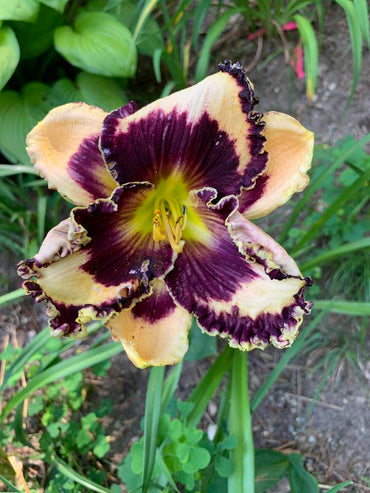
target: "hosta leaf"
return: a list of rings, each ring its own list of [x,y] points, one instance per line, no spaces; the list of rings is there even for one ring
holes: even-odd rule
[[[14,72],[18,64],[20,56],[20,51],[17,39],[13,31],[9,27],[3,26],[5,27],[0,28],[0,89],[1,91]]]
[[[69,0],[39,0],[39,2],[49,7],[62,13],[68,1]]]
[[[36,57],[43,53],[51,47],[53,42],[53,31],[61,22],[62,16],[57,12],[42,5],[36,23],[14,22],[12,25],[18,40],[20,46],[21,56],[22,59],[28,59]]]
[[[54,101],[51,99],[49,87],[41,83],[36,82],[32,82],[23,87],[21,94],[14,91],[6,91],[0,94],[0,119],[1,123],[0,130],[0,150],[10,161],[14,162],[29,163],[29,159],[25,151],[25,139],[27,134],[37,122],[41,120],[53,106]]]
[[[77,77],[76,81],[80,91],[82,98],[81,100],[92,105],[98,106],[107,111],[111,111],[127,103],[128,101],[124,94],[120,85],[116,81],[103,76],[82,72]]]
[[[0,20],[18,20],[30,22],[34,22],[37,17],[40,5],[37,0],[0,0]]]
[[[85,72],[81,72],[77,77],[75,83],[68,79],[60,79],[52,86],[52,93],[59,105],[72,102],[82,101],[92,105],[97,106],[107,111],[111,111],[127,103],[128,101],[124,94],[122,89],[118,82],[110,78],[94,74],[89,74]]]
[[[54,34],[54,44],[57,51],[71,64],[91,73],[113,77],[131,77],[135,74],[137,59],[136,48],[130,32],[124,25],[111,15],[103,12],[80,12],[77,17],[73,28],[69,26],[64,26],[57,29]]]

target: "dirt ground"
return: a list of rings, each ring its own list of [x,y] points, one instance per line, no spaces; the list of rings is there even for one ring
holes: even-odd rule
[[[337,383],[327,384],[311,414],[306,420],[304,417],[315,393],[320,375],[312,375],[306,356],[289,366],[275,384],[272,391],[253,415],[253,427],[256,446],[298,451],[304,455],[306,468],[315,475],[323,487],[351,479],[355,483],[344,492],[370,492],[369,468],[370,460],[370,417],[368,407],[369,390],[366,381],[370,371],[364,371],[362,381],[352,373],[343,373]],[[370,82],[370,58],[368,50],[364,52],[363,72],[352,104],[343,118],[342,113],[351,88],[352,68],[349,36],[344,15],[340,9],[333,7],[327,16],[321,48],[317,95],[311,104],[306,99],[304,82],[295,77],[281,53],[266,65],[265,54],[280,49],[280,41],[266,41],[262,57],[249,74],[260,102],[257,109],[261,111],[274,110],[282,111],[297,117],[303,124],[315,132],[317,142],[332,144],[349,134],[359,139],[369,132]],[[128,451],[130,444],[141,434],[139,425],[143,412],[148,371],[136,370],[123,353],[114,358],[108,377],[97,387],[95,399],[111,396],[114,404],[112,414],[107,422],[107,433],[112,436],[112,463],[118,463]],[[1,336],[16,327],[20,343],[25,343],[45,321],[43,313],[30,299],[20,304],[15,304],[2,310],[0,314]],[[253,60],[256,45],[249,42],[240,22],[237,18],[235,25],[219,48],[219,62],[224,58],[239,59],[246,67]],[[282,354],[271,347],[264,352],[256,351],[250,355],[250,385],[252,393],[265,379]],[[205,361],[194,364],[186,362],[178,391],[180,396],[185,397],[210,363]],[[0,268],[1,289],[5,291],[18,288],[19,283],[11,266],[18,260],[3,255]],[[283,482],[274,490],[280,493],[289,491],[289,486]],[[343,316],[336,321],[343,324],[353,323]],[[212,422],[211,408],[207,419]]]

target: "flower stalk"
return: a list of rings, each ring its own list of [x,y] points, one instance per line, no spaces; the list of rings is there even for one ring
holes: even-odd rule
[[[229,434],[237,437],[238,441],[236,448],[231,451],[231,457],[234,467],[234,472],[228,479],[228,492],[243,492],[254,493],[254,450],[250,409],[248,391],[248,374],[247,353],[236,350],[232,350],[232,362],[230,376],[230,384],[231,388],[230,397],[230,404],[228,424]]]

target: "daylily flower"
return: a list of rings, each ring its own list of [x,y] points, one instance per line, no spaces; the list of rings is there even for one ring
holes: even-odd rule
[[[231,346],[246,350],[264,347],[270,343],[280,348],[289,346],[295,337],[304,313],[309,313],[311,303],[304,301],[303,289],[308,282],[282,247],[249,220],[269,213],[307,185],[313,146],[313,134],[290,116],[277,112],[259,113],[252,111],[256,101],[252,85],[240,65],[227,61],[219,66],[219,71],[196,85],[159,100],[139,110],[133,102],[108,114],[98,108],[74,102],[54,109],[27,135],[27,150],[38,172],[48,181],[49,185],[76,205],[70,216],[49,232],[36,256],[19,264],[18,271],[23,278],[26,291],[38,301],[46,300],[53,335],[69,335],[84,332],[86,322],[97,319],[104,319],[114,338],[121,341],[130,359],[139,367],[172,364],[180,360],[187,350],[187,335],[194,315],[204,332],[226,338]]]

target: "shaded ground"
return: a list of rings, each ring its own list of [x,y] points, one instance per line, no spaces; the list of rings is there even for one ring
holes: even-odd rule
[[[341,375],[336,385],[330,384],[325,388],[309,417],[304,417],[315,393],[320,375],[310,373],[306,356],[288,367],[273,387],[273,391],[258,408],[253,419],[256,446],[300,451],[305,456],[306,466],[320,481],[322,485],[332,485],[348,479],[354,480],[355,484],[343,491],[361,492],[370,491],[369,483],[370,445],[369,429],[368,388],[352,373]],[[295,78],[290,67],[285,65],[282,53],[265,65],[263,57],[250,73],[260,100],[259,111],[280,110],[298,117],[303,124],[314,131],[318,142],[332,144],[349,134],[358,139],[369,132],[369,104],[370,56],[365,52],[362,77],[352,103],[345,117],[341,118],[350,89],[352,77],[350,43],[345,19],[340,8],[334,8],[327,16],[321,51],[318,89],[315,101],[311,104],[306,101],[304,83]],[[139,425],[143,412],[147,376],[148,372],[135,369],[123,354],[115,357],[109,375],[97,389],[97,400],[109,395],[114,403],[113,412],[107,424],[107,433],[112,436],[113,463],[118,463],[127,452],[130,444],[140,435]],[[2,310],[0,317],[1,335],[14,328],[18,330],[18,341],[24,344],[36,328],[46,325],[41,310],[28,300],[23,303]],[[220,48],[219,60],[228,57],[248,65],[254,56],[255,45],[248,44],[242,25],[237,21]],[[264,353],[255,351],[250,358],[250,377],[252,390],[257,388],[266,378],[281,354],[271,347]],[[208,363],[203,362],[196,364],[186,363],[179,388],[179,395],[186,397]],[[0,275],[4,291],[18,288],[18,282],[11,267],[17,260],[6,258],[1,262]],[[281,46],[279,41],[265,41],[265,53],[272,52]],[[282,493],[290,489],[282,482],[276,490]],[[353,323],[344,317],[335,323]],[[280,214],[276,213],[271,219],[279,220]],[[207,417],[212,421],[212,411]]]

